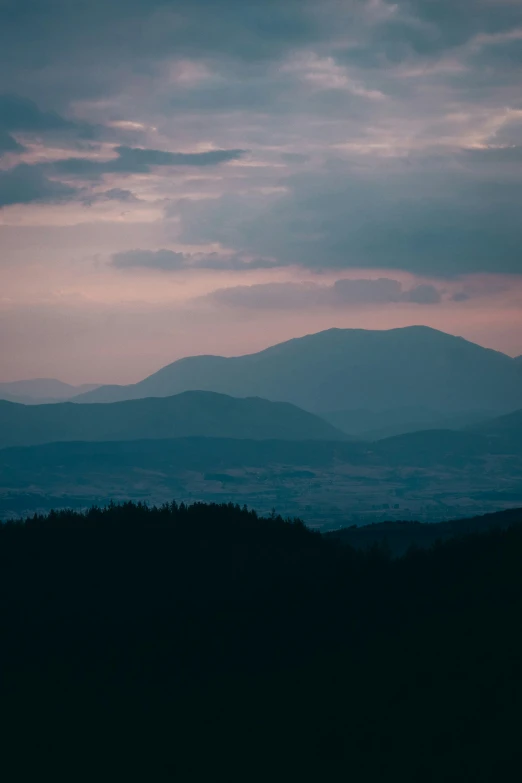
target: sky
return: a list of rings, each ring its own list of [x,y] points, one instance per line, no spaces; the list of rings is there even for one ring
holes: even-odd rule
[[[0,381],[53,376],[72,383],[132,383],[181,356],[206,353],[234,355],[258,350],[280,341],[333,326],[378,329],[425,323],[513,355],[522,354],[522,0],[192,0],[0,0]]]

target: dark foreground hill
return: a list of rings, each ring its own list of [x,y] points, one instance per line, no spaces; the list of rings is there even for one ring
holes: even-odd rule
[[[473,517],[428,524],[412,521],[391,521],[359,526],[355,525],[325,534],[327,536],[351,547],[364,550],[377,546],[395,556],[403,556],[411,547],[429,548],[442,541],[475,533],[481,533],[494,529],[504,529],[522,523],[522,514],[520,508]]]
[[[392,562],[380,549],[360,554],[278,517],[263,519],[236,506],[170,506],[151,510],[131,504],[81,515],[56,514],[0,529],[0,620],[3,631],[0,660],[3,677],[2,711],[8,718],[2,732],[4,769],[14,756],[18,780],[48,773],[55,779],[242,780],[338,780],[450,783],[510,780],[522,761],[519,732],[522,686],[519,669],[522,652],[522,525],[467,537]]]
[[[209,390],[239,397],[254,396],[289,402],[317,413],[363,409],[380,411],[423,407],[432,411],[451,412],[489,411],[501,413],[522,407],[522,375],[512,358],[457,337],[426,327],[409,327],[384,331],[333,329],[288,341],[254,354],[240,357],[199,356],[182,359],[167,366],[139,383],[129,386],[104,386],[75,399],[79,402],[105,402],[154,396],[166,396],[193,389]]]
[[[275,438],[299,440],[304,439],[343,440],[346,436],[318,417],[287,403],[275,403],[257,398],[239,399],[209,392],[187,392],[168,398],[152,398],[105,405],[96,404],[79,406],[69,402],[51,405],[26,406],[0,401],[0,447],[21,446],[59,441],[90,441],[152,439],[193,436],[265,439]]]

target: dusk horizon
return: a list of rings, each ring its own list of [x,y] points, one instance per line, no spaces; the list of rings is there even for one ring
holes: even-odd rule
[[[367,331],[372,332],[391,331],[414,328],[428,328],[462,338],[469,342],[476,342],[462,334],[452,334],[443,329],[419,323],[406,324],[387,328],[379,329],[356,327],[331,326],[316,332],[305,332],[285,337],[275,343],[263,343],[261,337],[261,346],[239,353],[225,351],[212,353],[203,350],[199,353],[185,354],[173,357],[164,364],[160,364],[145,374],[139,372],[139,368],[133,368],[135,371],[134,378],[122,380],[118,380],[113,376],[100,380],[94,380],[90,376],[81,377],[77,380],[71,381],[66,368],[65,373],[53,379],[80,387],[92,384],[99,385],[106,384],[130,384],[135,383],[171,364],[183,359],[195,356],[222,356],[226,358],[233,358],[257,353],[282,343],[334,330]],[[7,384],[27,381],[52,379],[48,376],[30,375],[25,378],[18,377],[8,378],[0,377],[0,384]],[[504,354],[514,359],[522,358],[522,353],[510,353],[493,346],[483,345],[481,346]]]
[[[522,0],[0,0],[0,665],[5,723],[2,773],[18,780],[227,782],[490,783],[515,780],[522,763],[520,744],[522,627]]]
[[[516,356],[522,353],[522,226],[518,216],[522,193],[522,117],[518,62],[522,25],[522,4],[513,0],[476,0],[471,11],[465,2],[406,0],[393,4],[380,0],[243,2],[222,0],[216,7],[204,0],[143,0],[78,3],[5,0],[0,4],[0,284],[1,381],[47,376],[73,383],[100,382],[129,383],[182,356],[207,353],[239,356],[296,336],[333,327],[387,328],[422,323]]]

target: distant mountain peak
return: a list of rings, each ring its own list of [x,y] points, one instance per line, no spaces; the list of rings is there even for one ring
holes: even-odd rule
[[[420,406],[440,412],[487,411],[499,414],[522,407],[522,376],[515,362],[508,356],[428,326],[417,325],[384,330],[344,329],[334,328],[292,339],[248,355],[228,358],[220,356],[193,356],[175,361],[135,385],[119,387],[103,387],[75,398],[75,402],[107,402],[148,397],[164,397],[190,390],[203,390],[223,393],[235,397],[259,397],[270,400],[292,403],[306,410],[318,413],[362,409],[385,410]]]

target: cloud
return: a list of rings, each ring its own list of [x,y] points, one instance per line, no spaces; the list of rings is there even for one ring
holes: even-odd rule
[[[295,153],[290,152],[286,153],[282,152],[281,155],[281,160],[287,163],[296,163],[298,164],[307,162],[309,158],[305,154]]]
[[[130,190],[118,188],[113,188],[99,194],[99,198],[102,200],[114,201],[134,202],[138,202],[139,200]]]
[[[67,119],[55,111],[43,111],[36,102],[20,95],[9,93],[1,93],[0,98],[0,133],[13,132],[20,133],[26,136],[35,138],[60,139],[63,145],[72,143],[76,146],[81,146],[111,131],[86,122]]]
[[[216,253],[203,254],[198,256],[188,256],[191,260],[191,265],[197,268],[204,269],[242,271],[276,268],[280,266],[279,262],[275,259],[259,257],[249,257],[239,252],[237,253],[225,255]]]
[[[68,121],[55,112],[42,111],[37,104],[30,100],[17,95],[3,93],[0,97],[0,128],[17,131],[39,132],[52,131],[61,131],[76,128],[75,124]]]
[[[522,146],[522,111],[518,110],[509,112],[501,126],[496,131],[492,140],[492,144],[504,147],[518,147]]]
[[[393,64],[410,60],[416,57],[434,57],[445,51],[454,50],[465,46],[474,40],[479,32],[488,37],[504,33],[520,25],[521,15],[520,3],[509,0],[474,0],[472,8],[468,0],[399,0],[395,3],[375,2],[366,4],[381,12],[373,15],[373,23],[367,26],[365,34],[345,49],[345,56],[350,61],[364,62],[368,65]]]
[[[8,170],[0,171],[0,207],[16,203],[20,204],[38,201],[56,201],[79,198],[82,191],[54,178],[82,178],[95,180],[109,173],[131,174],[136,173],[147,173],[155,166],[186,166],[205,167],[238,159],[244,154],[244,150],[214,150],[198,153],[183,153],[118,146],[116,158],[102,162],[87,158],[67,158],[50,163],[20,164]],[[136,197],[128,189],[112,188],[101,194],[84,194],[83,201],[86,205],[101,200],[110,200],[137,201]]]
[[[133,192],[127,189],[117,188],[112,188],[105,191],[89,193],[81,198],[81,203],[87,206],[99,203],[115,201],[130,204],[138,204],[141,200],[135,196]]]
[[[0,171],[0,207],[17,204],[28,204],[38,202],[59,202],[76,197],[78,190],[65,184],[48,179],[39,168],[25,164],[20,164],[6,171]]]
[[[420,285],[406,291],[398,280],[386,278],[377,279],[341,279],[330,285],[322,285],[311,282],[296,283],[290,282],[258,284],[247,286],[240,286],[218,289],[204,298],[215,303],[237,308],[278,310],[316,308],[337,308],[412,302],[416,304],[434,304],[441,301],[441,294],[435,286],[427,284]]]
[[[436,286],[429,284],[423,284],[415,287],[408,291],[404,295],[404,300],[410,302],[418,304],[434,304],[438,303],[443,299],[440,291]]]
[[[401,300],[403,296],[402,284],[396,280],[385,278],[381,278],[376,280],[368,279],[353,280],[349,279],[342,279],[335,282],[331,290],[333,302],[345,304],[364,303],[396,302]],[[330,291],[326,289],[329,295]]]
[[[24,150],[24,147],[16,141],[16,140],[11,134],[7,133],[4,129],[0,128],[0,156],[6,153],[21,152]]]
[[[3,0],[10,8],[5,11],[0,39],[6,63],[19,64],[56,63],[66,57],[70,60],[83,60],[86,53],[95,49],[98,58],[112,63],[133,58],[139,62],[145,58],[163,58],[175,51],[185,54],[200,51],[225,54],[249,60],[268,58],[284,48],[316,40],[321,36],[314,13],[314,5],[308,0],[265,0],[246,4],[240,0],[221,0],[218,13],[212,0],[110,0],[90,0],[89,5],[62,0],[38,3],[33,0]],[[23,58],[16,45],[22,35],[32,43],[31,57]]]
[[[97,179],[107,174],[114,173],[119,174],[148,173],[154,166],[182,166],[203,167],[216,165],[239,159],[245,154],[245,150],[235,149],[220,149],[203,152],[191,153],[172,152],[160,150],[117,146],[115,150],[117,156],[104,162],[84,157],[67,158],[59,160],[49,165],[49,169],[62,176],[75,176],[88,179]]]
[[[137,268],[158,270],[166,272],[177,271],[184,269],[205,269],[242,271],[246,270],[271,268],[278,266],[277,262],[262,258],[246,258],[238,254],[226,255],[214,253],[206,254],[186,254],[166,249],[161,249],[156,251],[137,249],[115,253],[110,260],[113,267],[120,269],[128,269]]]
[[[43,110],[37,102],[21,95],[10,93],[0,93],[0,139],[8,133],[21,134],[24,140],[35,141],[40,144],[57,143],[60,148],[97,149],[96,145],[102,141],[122,144],[123,141],[138,141],[143,135],[144,125],[133,123],[98,123],[76,118],[70,119],[53,110]],[[22,152],[24,148],[20,146],[17,151]]]
[[[451,298],[453,302],[464,302],[470,299],[470,295],[467,293],[463,291],[457,291],[459,292],[455,292]]]
[[[186,264],[186,258],[183,253],[176,252],[164,249],[156,251],[139,250],[137,249],[117,253],[112,256],[111,262],[113,266],[119,269],[142,268],[155,269],[165,271],[173,271],[185,268]]]
[[[522,145],[514,145],[494,146],[493,145],[474,149],[464,150],[462,154],[466,158],[476,164],[489,163],[501,164],[505,163],[509,164],[522,162]]]
[[[213,150],[196,153],[183,153],[121,146],[116,148],[118,155],[118,165],[127,170],[141,170],[141,167],[160,166],[208,166],[239,159],[245,154],[245,150],[235,149],[221,150]]]
[[[185,243],[217,242],[249,253],[276,258],[283,265],[300,265],[315,269],[358,268],[403,270],[421,275],[447,277],[481,272],[522,274],[520,205],[522,201],[522,177],[512,166],[491,172],[479,154],[467,156],[458,151],[451,155],[410,155],[407,159],[397,158],[366,161],[364,166],[343,158],[332,159],[320,167],[279,181],[285,191],[270,199],[260,199],[257,195],[236,197],[228,195],[222,198],[185,204],[180,212],[182,228],[180,238]]]
[[[221,0],[218,13],[212,0],[93,0],[88,4],[59,0],[3,0],[3,23],[0,29],[0,49],[9,77],[14,70],[57,66],[64,61],[83,64],[97,75],[96,88],[101,79],[95,68],[102,61],[113,69],[121,62],[128,74],[128,64],[163,59],[175,52],[185,56],[237,58],[247,63],[275,58],[289,50],[322,46],[339,38],[352,58],[373,57],[377,62],[384,56],[389,63],[415,54],[431,54],[464,45],[479,33],[497,35],[514,27],[520,22],[520,4],[511,0],[475,0],[471,9],[469,0],[399,0],[395,2],[347,0],[341,3],[324,0],[319,9],[315,0]],[[30,56],[19,50],[20,39],[31,42]],[[76,89],[88,90],[88,80]]]
[[[243,268],[246,258],[260,266],[299,265],[312,269],[399,269],[430,277],[486,272],[520,273],[522,177],[518,167],[522,146],[519,82],[522,4],[511,0],[476,0],[471,11],[469,0],[348,0],[340,4],[337,0],[222,0],[218,12],[212,0],[90,0],[89,4],[58,0],[4,0],[0,42],[0,135],[0,145],[26,144],[26,135],[40,140],[32,159],[50,183],[83,181],[82,202],[134,199],[117,192],[124,176],[136,174],[131,191],[159,203],[186,201],[166,242],[217,243],[232,249],[229,256],[207,257],[208,268]],[[93,144],[90,157],[54,149],[47,155],[48,138],[60,135],[76,140],[108,140],[112,146]],[[214,176],[209,167],[244,158],[248,148],[253,157]],[[145,177],[180,166],[185,169],[180,177]],[[88,192],[102,177],[109,196]],[[204,168],[210,172],[206,181],[196,175]],[[190,148],[207,152],[171,152]]]

